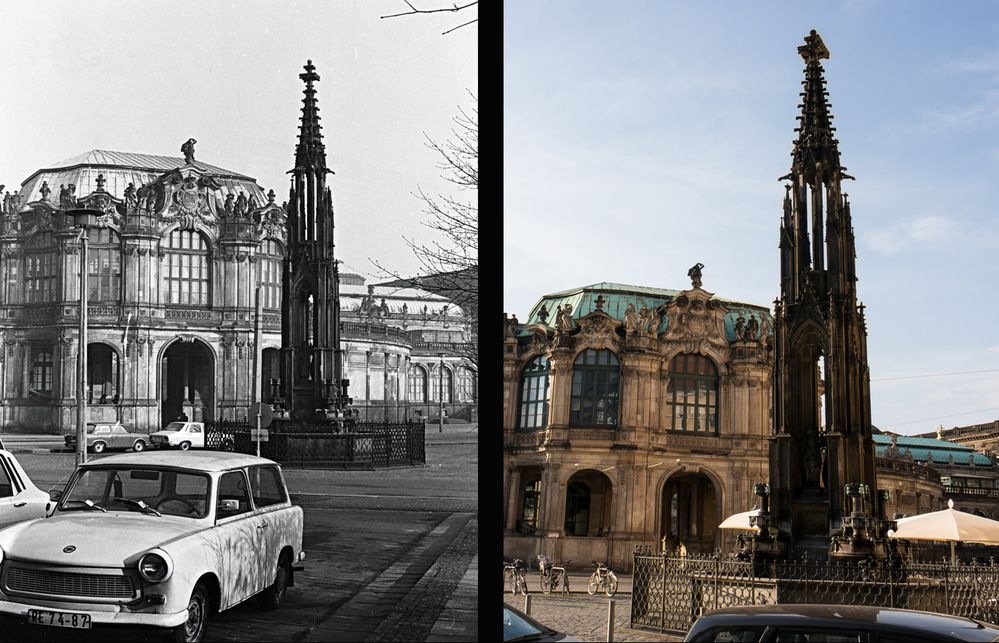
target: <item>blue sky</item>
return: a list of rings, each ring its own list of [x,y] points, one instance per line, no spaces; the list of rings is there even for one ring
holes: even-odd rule
[[[768,305],[779,290],[778,225],[784,191],[776,178],[788,172],[804,64],[795,50],[812,27],[821,34],[832,55],[824,64],[843,164],[857,180],[847,183],[857,239],[858,293],[867,310],[874,424],[905,434],[999,419],[999,372],[931,377],[913,376],[999,369],[999,266],[994,259],[999,242],[999,4],[985,1],[937,2],[850,0],[841,2],[507,2],[504,7],[504,310],[523,318],[542,294],[603,281],[669,288],[688,287],[687,268],[704,262],[704,288],[723,296]]]
[[[268,0],[90,0],[40,0],[3,3],[3,36],[0,40],[0,181],[12,193],[33,171],[95,148],[179,157],[181,143],[194,136],[197,159],[255,177],[264,190],[275,189],[278,203],[287,200],[304,84],[298,76],[311,58],[321,79],[317,87],[329,167],[336,172],[330,181],[336,218],[337,254],[353,271],[379,273],[371,259],[407,275],[421,268],[402,236],[429,244],[435,239],[423,224],[422,202],[412,194],[422,187],[428,194],[449,193],[450,185],[440,177],[439,156],[427,147],[425,134],[443,142],[450,135],[459,107],[469,109],[478,84],[476,24],[443,36],[441,32],[462,23],[449,13],[381,19],[383,15],[408,11],[404,0],[299,0],[293,3]]]

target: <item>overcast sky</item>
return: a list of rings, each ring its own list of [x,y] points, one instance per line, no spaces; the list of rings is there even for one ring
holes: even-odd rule
[[[369,257],[406,275],[420,267],[401,237],[431,240],[421,222],[421,202],[411,195],[420,187],[431,194],[448,190],[436,166],[440,159],[425,146],[424,132],[442,142],[450,135],[454,115],[473,106],[469,92],[477,92],[477,26],[471,25],[444,36],[440,33],[460,23],[451,13],[379,19],[408,9],[402,0],[310,2],[172,0],[168,2],[91,0],[87,2],[15,2],[3,4],[0,50],[0,180],[12,193],[33,171],[95,148],[181,157],[180,146],[189,138],[197,138],[196,159],[254,177],[264,190],[275,189],[278,203],[287,200],[304,85],[298,77],[310,57],[321,79],[317,87],[333,193],[338,257],[358,272],[377,272]]]
[[[810,29],[817,28],[832,54],[824,64],[843,164],[857,180],[847,183],[857,240],[858,292],[867,310],[874,424],[905,434],[999,419],[999,372],[927,377],[914,376],[999,369],[999,261],[999,4],[982,0],[951,3],[861,0],[834,2],[566,2],[506,3],[504,18],[504,309],[524,319],[540,295],[603,281],[676,289],[689,287],[688,267],[702,261],[704,288],[730,298],[769,306],[779,292],[778,227],[784,190],[776,179],[788,171],[804,65],[796,50]]]

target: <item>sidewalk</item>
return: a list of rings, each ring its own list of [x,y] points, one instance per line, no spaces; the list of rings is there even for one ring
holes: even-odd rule
[[[684,637],[630,628],[631,606],[631,594],[616,594],[612,599],[602,595],[588,596],[585,591],[581,594],[574,592],[570,598],[555,594],[547,595],[531,591],[531,617],[547,626],[583,641],[605,641],[609,611],[609,604],[613,599],[615,606],[614,629],[613,633],[614,641],[637,641],[656,642],[679,641]],[[525,596],[514,597],[508,591],[504,596],[504,603],[522,611],[525,607]]]

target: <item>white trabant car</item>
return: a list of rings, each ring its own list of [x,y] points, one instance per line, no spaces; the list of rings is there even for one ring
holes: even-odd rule
[[[199,422],[175,421],[167,425],[163,430],[150,434],[149,438],[152,445],[157,448],[178,448],[182,450],[187,450],[191,448],[205,448],[205,433],[204,424]]]
[[[280,466],[271,460],[240,454],[207,451],[148,453],[115,455],[81,465],[70,478],[51,517],[24,522],[0,531],[0,614],[14,615],[24,628],[56,627],[89,629],[101,625],[150,626],[169,629],[173,641],[200,642],[209,616],[258,595],[264,608],[278,607],[302,562],[303,510],[291,504]]]
[[[50,511],[54,504],[47,493],[37,488],[32,482],[14,455],[0,446],[0,528],[20,522],[38,518],[44,518]]]

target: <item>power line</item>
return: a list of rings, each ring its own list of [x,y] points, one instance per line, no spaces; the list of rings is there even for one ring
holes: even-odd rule
[[[980,370],[948,373],[929,374],[893,377],[870,379],[871,382],[885,381],[911,379],[937,377],[972,374],[976,374],[994,372],[999,372],[999,369],[988,369],[984,370]]]
[[[892,423],[885,426],[888,428],[934,420],[957,416],[984,412],[989,411],[999,410],[999,407],[993,407],[972,411],[960,412],[942,416],[939,416],[904,422],[896,423]]]

